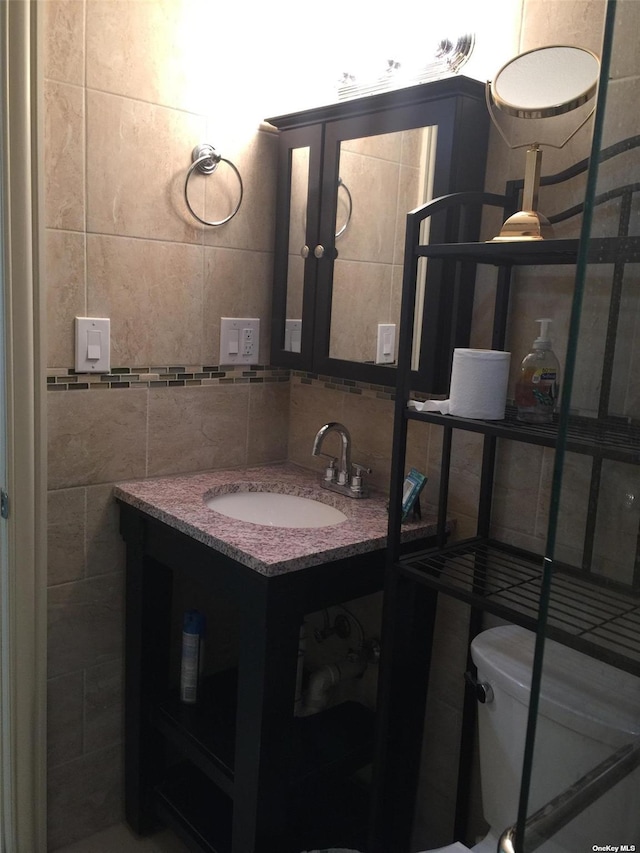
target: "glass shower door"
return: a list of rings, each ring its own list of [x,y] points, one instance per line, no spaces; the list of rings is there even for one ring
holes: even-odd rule
[[[566,360],[558,442],[550,485],[548,532],[539,622],[532,673],[532,688],[518,820],[510,838],[517,852],[573,853],[640,850],[640,236],[640,111],[635,109],[640,63],[635,41],[640,23],[640,5],[634,0],[608,0],[602,55],[602,66]],[[502,850],[509,851],[509,842],[503,839]],[[553,639],[562,633],[562,645]]]

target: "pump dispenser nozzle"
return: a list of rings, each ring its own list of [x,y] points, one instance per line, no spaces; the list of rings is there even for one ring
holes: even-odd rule
[[[551,349],[551,342],[548,335],[548,329],[552,321],[550,318],[542,318],[535,321],[541,324],[540,333],[539,337],[536,338],[533,344],[533,349]]]

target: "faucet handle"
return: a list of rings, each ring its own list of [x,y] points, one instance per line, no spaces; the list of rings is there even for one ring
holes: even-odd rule
[[[357,463],[352,463],[352,469],[354,469],[354,473],[351,478],[351,482],[350,487],[352,491],[358,494],[362,494],[364,492],[362,480],[362,474],[372,474],[372,469],[361,465]]]
[[[337,458],[328,453],[319,452],[314,455],[325,457],[330,460],[325,469],[324,481],[328,482],[335,482],[336,478],[336,470]]]

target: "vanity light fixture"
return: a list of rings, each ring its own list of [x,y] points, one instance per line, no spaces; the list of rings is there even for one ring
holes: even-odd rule
[[[503,139],[511,149],[527,147],[522,204],[522,209],[508,218],[503,225],[499,235],[490,242],[549,239],[554,235],[548,219],[537,211],[542,155],[541,144],[558,149],[563,148],[588,120],[594,112],[595,104],[563,140],[560,144],[540,141],[512,144],[503,130],[493,108],[518,119],[545,119],[562,115],[576,109],[591,100],[596,92],[600,64],[597,56],[584,48],[560,45],[553,45],[527,51],[506,63],[486,86],[487,104],[491,118]],[[534,127],[536,133],[543,128],[537,123]]]
[[[338,96],[340,101],[429,82],[443,78],[457,73],[470,57],[475,45],[475,35],[471,33],[464,33],[453,38],[445,37],[438,40],[426,62],[422,57],[418,60],[402,57],[387,58],[379,62],[379,74],[371,74],[368,70],[363,73],[353,73],[351,69],[343,72],[338,85]]]

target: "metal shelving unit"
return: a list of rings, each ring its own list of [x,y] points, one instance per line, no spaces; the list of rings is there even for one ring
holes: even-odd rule
[[[492,349],[505,350],[512,269],[525,266],[576,265],[580,252],[579,240],[567,239],[521,242],[421,244],[420,235],[426,217],[443,217],[458,224],[463,235],[465,218],[479,206],[501,207],[505,218],[515,210],[521,182],[510,182],[504,195],[464,193],[443,197],[408,214],[407,223],[394,430],[388,557],[380,686],[376,800],[370,836],[370,853],[408,850],[421,755],[415,744],[421,742],[438,596],[447,595],[470,605],[469,640],[481,630],[484,612],[536,631],[540,620],[541,602],[545,601],[546,636],[626,671],[640,676],[640,546],[629,585],[606,580],[596,569],[593,554],[599,491],[606,461],[640,465],[640,423],[609,415],[618,322],[621,308],[625,265],[640,262],[640,237],[629,236],[633,196],[640,188],[635,184],[602,194],[594,203],[615,202],[618,213],[617,236],[591,239],[586,251],[588,264],[611,265],[611,291],[597,417],[571,416],[564,424],[528,425],[517,422],[515,408],[508,408],[504,421],[480,421],[407,408],[412,395],[410,371],[414,314],[420,258],[426,258],[447,270],[444,287],[459,280],[458,270],[489,264],[497,268],[492,340]],[[492,494],[498,441],[516,441],[555,449],[561,434],[564,450],[592,458],[582,565],[577,568],[515,547],[491,537]],[[438,512],[442,534],[447,513],[453,436],[458,429],[484,435],[476,537],[448,545],[443,534],[437,547],[404,556],[398,550],[408,425],[415,421],[441,426],[442,440]],[[468,690],[464,705],[455,838],[465,840],[476,699]],[[543,179],[543,184],[559,184],[588,170],[587,160],[562,173]],[[602,161],[640,146],[638,136],[601,151]],[[583,211],[580,204],[549,219],[558,223]],[[406,686],[406,658],[412,654],[416,661]],[[386,809],[392,818],[375,817]]]
[[[442,549],[433,549],[396,564],[397,571],[405,577],[452,596],[507,620],[535,630],[537,626],[542,577],[542,558],[538,555],[511,547],[498,541],[477,539],[464,541]],[[555,564],[554,569],[554,590],[548,618],[548,636],[627,671],[640,676],[640,596],[634,597],[621,585],[588,579],[571,567]]]

